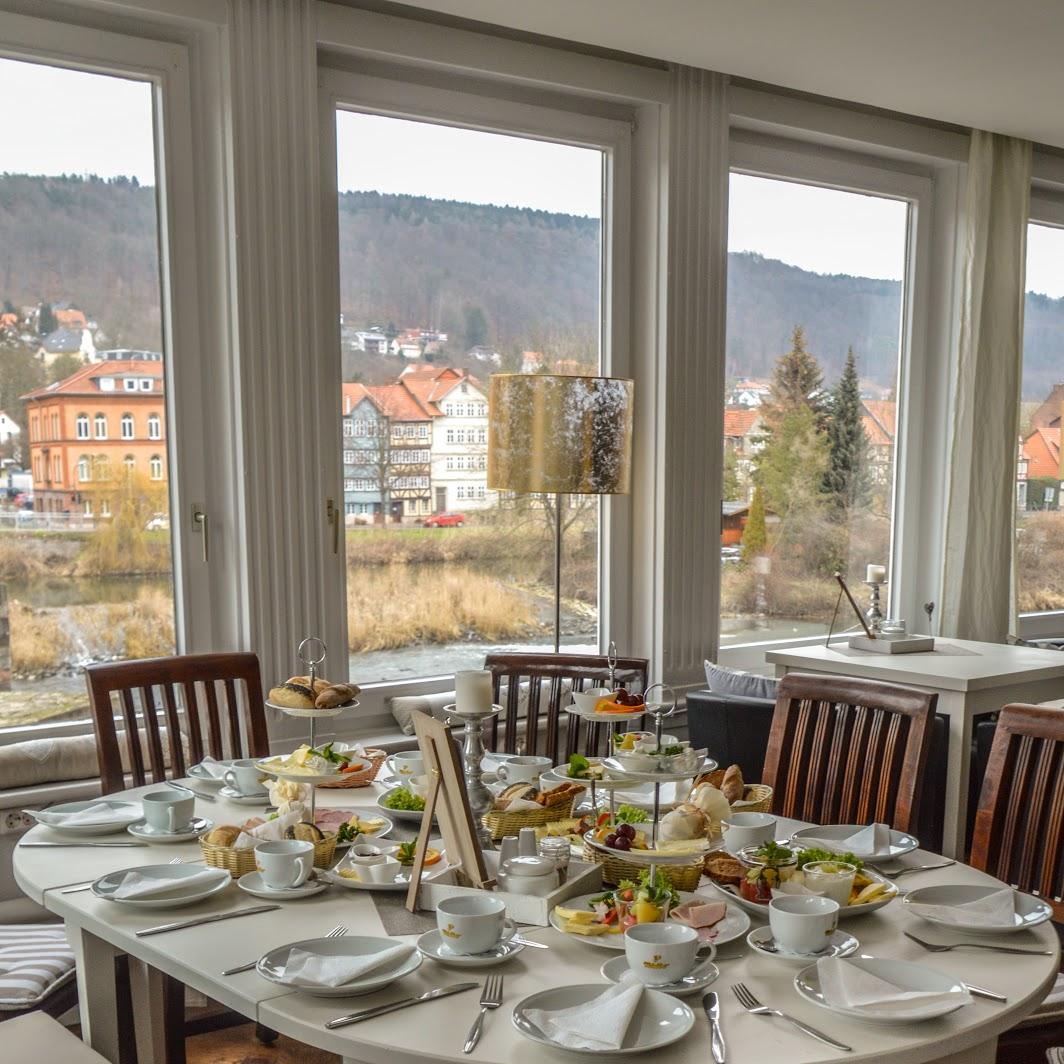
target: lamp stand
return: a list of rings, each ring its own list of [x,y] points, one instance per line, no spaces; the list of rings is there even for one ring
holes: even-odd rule
[[[561,493],[555,493],[554,501],[555,509],[555,547],[554,570],[554,654],[559,653],[561,632],[561,602],[560,598],[561,588],[562,538]]]

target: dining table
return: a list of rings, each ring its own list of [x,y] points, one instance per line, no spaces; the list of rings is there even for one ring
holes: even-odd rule
[[[134,1001],[140,1064],[164,1060],[161,973],[298,1042],[337,1054],[347,1064],[423,1064],[472,1060],[484,1064],[538,1064],[576,1060],[574,1053],[544,1048],[520,1035],[510,1020],[515,1003],[545,988],[584,984],[608,986],[599,969],[615,953],[548,927],[522,926],[521,934],[550,949],[525,948],[496,968],[481,972],[442,966],[429,958],[400,982],[359,998],[323,999],[269,982],[253,969],[226,977],[222,972],[285,944],[320,936],[340,924],[352,935],[388,936],[414,943],[417,931],[434,926],[434,913],[405,914],[396,895],[332,886],[313,897],[280,901],[278,909],[145,937],[135,932],[168,921],[235,912],[264,904],[232,884],[221,893],[187,908],[143,911],[96,897],[91,890],[72,890],[109,872],[178,859],[188,863],[203,861],[197,842],[126,848],[66,845],[73,841],[40,824],[24,835],[14,853],[14,875],[23,892],[64,921],[75,954],[83,1036],[107,1061],[119,1060],[114,959],[126,955],[142,974]],[[721,973],[710,989],[718,992],[729,1062],[781,1060],[796,1064],[843,1060],[919,1064],[991,1064],[999,1035],[1030,1015],[1051,988],[1060,965],[1060,943],[1050,923],[983,941],[1046,951],[1045,955],[1011,955],[966,948],[931,954],[902,934],[908,930],[941,944],[971,939],[918,920],[897,897],[879,910],[844,920],[841,926],[860,940],[858,954],[917,962],[1007,997],[1006,1004],[981,998],[944,1017],[907,1026],[874,1026],[832,1013],[801,998],[794,985],[795,965],[753,953],[743,937],[720,948],[716,959]],[[480,998],[476,989],[331,1031],[325,1024],[342,1014],[495,972],[504,974],[504,1004],[488,1016],[479,1046],[467,1057],[461,1050]],[[844,1053],[807,1037],[781,1020],[744,1012],[730,988],[741,981],[763,1002],[787,1012],[852,1047]],[[653,1052],[655,1064],[710,1061],[710,1028],[696,997],[689,997],[697,1022],[680,1042]],[[958,863],[898,878],[899,889],[936,885],[997,883],[983,872]],[[318,806],[375,812],[381,784],[319,792]],[[263,809],[229,803],[220,796],[209,802],[197,799],[196,814],[219,824],[240,824]],[[936,863],[936,855],[917,849],[896,862],[907,865]],[[778,838],[809,825],[779,818]],[[161,784],[124,792],[132,802]],[[699,892],[717,897],[704,879]],[[421,928],[402,927],[403,920],[423,922]],[[120,834],[87,841],[122,841]]]

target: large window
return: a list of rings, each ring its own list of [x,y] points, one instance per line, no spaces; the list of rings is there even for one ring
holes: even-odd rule
[[[841,569],[858,592],[868,564],[890,566],[899,378],[909,206],[905,201],[738,172],[731,177],[722,543],[721,647],[818,635],[826,632],[838,594],[832,573]],[[848,614],[839,627],[854,623]]]

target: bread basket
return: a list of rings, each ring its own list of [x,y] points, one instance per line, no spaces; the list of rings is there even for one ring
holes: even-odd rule
[[[234,880],[244,875],[257,870],[254,848],[238,848],[205,842],[205,837],[201,837],[199,842],[206,866],[225,869],[230,872]],[[314,867],[325,869],[332,867],[335,854],[336,842],[336,833],[329,833],[324,839],[314,843]]]
[[[563,801],[534,810],[522,810],[513,812],[493,810],[484,815],[483,822],[490,832],[493,840],[498,840],[509,835],[517,835],[524,827],[539,827],[553,822],[570,818],[575,800],[580,792],[574,792]]]
[[[381,766],[388,756],[386,751],[374,748],[365,750],[364,757],[371,762],[369,767],[359,771],[345,774],[345,778],[334,782],[318,784],[319,788],[338,788],[342,789],[368,786],[375,778]]]
[[[640,874],[646,870],[646,865],[629,862],[590,846],[585,841],[582,859],[586,862],[601,866],[603,883],[615,886],[622,881],[638,882]],[[702,875],[703,857],[694,858],[695,863],[688,865],[659,865],[658,870],[665,875],[675,889],[679,891],[695,891]]]
[[[732,812],[771,812],[773,793],[773,788],[763,784],[750,784],[745,787],[743,799],[732,804]]]

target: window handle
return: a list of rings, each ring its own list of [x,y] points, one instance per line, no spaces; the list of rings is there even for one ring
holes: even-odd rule
[[[327,522],[331,523],[333,535],[333,554],[339,554],[340,528],[340,512],[333,499],[329,497],[326,501],[326,510]]]
[[[202,555],[204,564],[209,563],[209,518],[202,505],[193,503],[191,510],[191,528],[193,532],[202,535]]]

